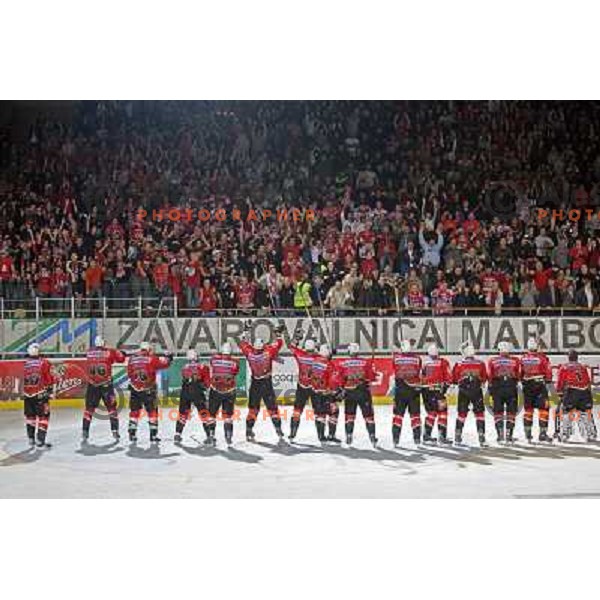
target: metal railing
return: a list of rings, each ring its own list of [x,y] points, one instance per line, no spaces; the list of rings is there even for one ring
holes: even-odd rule
[[[270,317],[282,318],[308,315],[305,308],[219,308],[212,311],[183,307],[176,296],[162,297],[139,297],[135,298],[79,297],[57,298],[45,298],[39,297],[22,299],[0,298],[0,319],[20,319],[39,320],[51,318],[153,318]],[[592,309],[574,306],[548,307],[506,307],[499,310],[493,307],[454,307],[450,309],[432,308],[401,308],[359,307],[332,309],[313,306],[308,311],[311,316],[331,318],[344,317],[383,317],[400,316],[413,317],[518,316],[530,317],[535,316],[600,316],[600,305]]]

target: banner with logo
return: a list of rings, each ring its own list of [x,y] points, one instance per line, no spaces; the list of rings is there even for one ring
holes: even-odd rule
[[[524,351],[528,337],[538,337],[542,346],[550,353],[564,353],[571,348],[589,354],[600,353],[600,318],[566,316],[539,317],[487,317],[469,318],[456,316],[431,318],[419,317],[404,317],[309,319],[306,315],[293,318],[253,318],[251,335],[269,341],[273,339],[275,326],[282,326],[286,346],[299,330],[320,342],[329,342],[342,351],[351,342],[358,343],[362,353],[388,354],[399,346],[401,339],[414,339],[416,349],[424,352],[428,344],[435,343],[446,353],[458,353],[462,341],[471,341],[480,354],[494,353],[500,341],[509,341],[516,351]],[[213,318],[109,319],[86,319],[8,320],[0,321],[0,349],[5,356],[24,352],[32,341],[40,343],[45,353],[78,356],[87,349],[96,334],[101,334],[110,346],[134,350],[143,340],[153,343],[157,350],[167,350],[182,356],[189,347],[207,355],[216,352],[224,340],[232,342],[235,352],[244,327],[244,318]],[[290,354],[285,346],[281,354]]]

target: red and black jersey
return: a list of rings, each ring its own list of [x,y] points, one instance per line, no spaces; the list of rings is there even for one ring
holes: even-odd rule
[[[329,393],[335,391],[338,382],[334,364],[329,358],[317,354],[314,359],[311,371],[311,375],[312,387],[316,393]]]
[[[393,353],[393,362],[395,374],[395,378],[411,386],[419,386],[421,379],[422,360],[417,354],[409,352],[407,353]]]
[[[254,348],[249,342],[241,341],[239,347],[242,352],[246,357],[252,373],[252,377],[260,379],[272,376],[272,369],[273,361],[277,356],[284,342],[280,338],[271,344],[267,344],[260,350]]]
[[[141,351],[128,358],[127,371],[131,387],[136,391],[146,391],[154,389],[156,385],[156,375],[158,371],[167,368],[171,362],[170,358],[149,353],[144,351]]]
[[[560,366],[558,372],[558,379],[556,388],[559,393],[571,389],[588,390],[591,385],[591,381],[588,369],[585,365],[577,362],[570,362]]]
[[[218,354],[211,357],[210,362],[210,385],[212,389],[221,393],[228,393],[236,390],[236,380],[239,369],[239,363],[237,359],[225,354]]]
[[[523,381],[541,381],[552,382],[552,371],[550,362],[548,358],[545,354],[538,352],[527,352],[522,356],[520,360],[522,368],[522,377]]]
[[[124,353],[118,350],[109,348],[91,347],[86,354],[86,371],[88,382],[94,386],[105,385],[112,382],[112,365],[116,363],[123,363],[126,357]]]
[[[312,386],[311,374],[313,361],[316,355],[314,352],[309,352],[300,348],[300,347],[294,345],[290,345],[289,348],[297,363],[298,367],[298,383],[303,387],[308,388]]]
[[[522,371],[521,361],[516,357],[501,354],[491,358],[488,363],[488,369],[489,379],[492,381],[496,379],[505,380],[514,380],[515,382],[521,379]]]
[[[334,362],[335,377],[337,386],[346,389],[354,389],[361,385],[368,384],[375,380],[375,375],[372,360],[356,356],[350,356],[352,357],[342,358]]]
[[[482,384],[487,381],[488,375],[485,363],[482,361],[474,357],[465,357],[454,365],[452,372],[452,379],[455,384],[467,384],[471,385],[475,382]]]
[[[423,360],[421,375],[422,373],[422,386],[425,387],[438,388],[448,384],[452,383],[452,378],[448,361],[441,357],[428,357]]]
[[[202,364],[196,361],[190,361],[181,369],[182,387],[182,393],[191,393],[196,394],[203,391],[210,383],[210,374],[208,366]]]
[[[24,395],[30,397],[36,396],[47,391],[49,387],[56,383],[56,379],[52,373],[50,363],[47,359],[39,357],[27,359],[24,366]]]

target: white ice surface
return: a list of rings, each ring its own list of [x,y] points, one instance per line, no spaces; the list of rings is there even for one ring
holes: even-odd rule
[[[376,450],[370,446],[361,416],[357,417],[354,447],[321,447],[316,441],[314,422],[302,420],[296,446],[278,447],[271,421],[259,419],[256,428],[258,444],[245,442],[243,419],[235,424],[233,448],[227,449],[223,439],[222,423],[217,424],[218,448],[204,448],[195,441],[205,438],[197,418],[187,425],[182,448],[173,445],[174,422],[166,418],[160,423],[162,442],[159,448],[149,447],[147,422],[140,422],[138,447],[132,449],[124,439],[116,445],[111,442],[107,420],[94,420],[89,447],[82,448],[79,441],[81,412],[73,409],[55,410],[51,417],[49,440],[54,444],[53,448],[41,451],[27,449],[22,415],[17,412],[0,411],[0,498],[403,498],[439,498],[600,497],[600,446],[577,444],[549,447],[498,447],[494,441],[489,449],[478,449],[473,415],[469,414],[464,439],[473,449],[439,448],[394,450],[391,441],[391,405],[376,408],[376,420],[381,448]],[[412,445],[409,424],[406,420],[402,440],[408,449]],[[488,439],[494,438],[492,420],[488,414]],[[454,431],[454,411],[450,410],[450,436]],[[517,425],[517,437],[524,438],[520,419]],[[338,436],[344,437],[342,412]],[[123,434],[127,423],[122,414],[121,429]],[[285,432],[289,430],[289,421],[284,421]]]

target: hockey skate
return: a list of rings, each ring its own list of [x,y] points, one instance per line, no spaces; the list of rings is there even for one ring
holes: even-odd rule
[[[225,439],[227,446],[231,446],[233,442],[232,437],[231,435],[227,435],[225,438]]]
[[[333,435],[330,434],[327,438],[327,441],[331,443],[337,444],[341,444],[342,442],[341,440]]]
[[[114,430],[112,431],[112,435],[113,439],[117,442],[120,441],[120,435],[118,431]]]
[[[35,447],[36,443],[35,438],[28,438],[28,444],[31,448]]]
[[[424,434],[422,443],[426,446],[431,446],[436,445],[437,441],[436,438],[435,438],[428,434]]]
[[[129,440],[131,444],[136,444],[137,442],[137,436],[135,432],[130,431],[129,434]]]
[[[85,431],[82,432],[81,443],[83,444],[87,444],[89,439],[89,432]]]
[[[459,448],[466,449],[469,447],[463,440],[462,433],[455,432],[454,443],[454,445]]]
[[[38,440],[36,443],[36,447],[40,449],[48,449],[52,447],[52,444],[48,442],[42,440]]]
[[[181,444],[182,440],[182,436],[180,433],[176,433],[174,437],[174,443],[177,444]]]
[[[438,445],[443,446],[451,446],[453,442],[451,442],[453,441],[448,439],[446,435],[440,435],[438,439]]]
[[[347,446],[351,446],[353,442],[353,435],[351,434],[347,434],[346,437],[346,444]]]
[[[546,432],[541,432],[538,439],[539,443],[552,443],[553,441],[553,439],[548,436]]]
[[[378,440],[374,434],[371,434],[369,437],[371,443],[374,448],[377,448]]]
[[[246,440],[249,442],[255,442],[256,437],[253,431],[251,430],[247,430],[246,433]]]
[[[157,444],[161,442],[161,438],[155,435],[150,437],[150,443],[153,444]]]
[[[484,434],[480,434],[479,437],[479,444],[481,448],[485,448],[489,447],[489,445],[486,441],[485,436]]]

